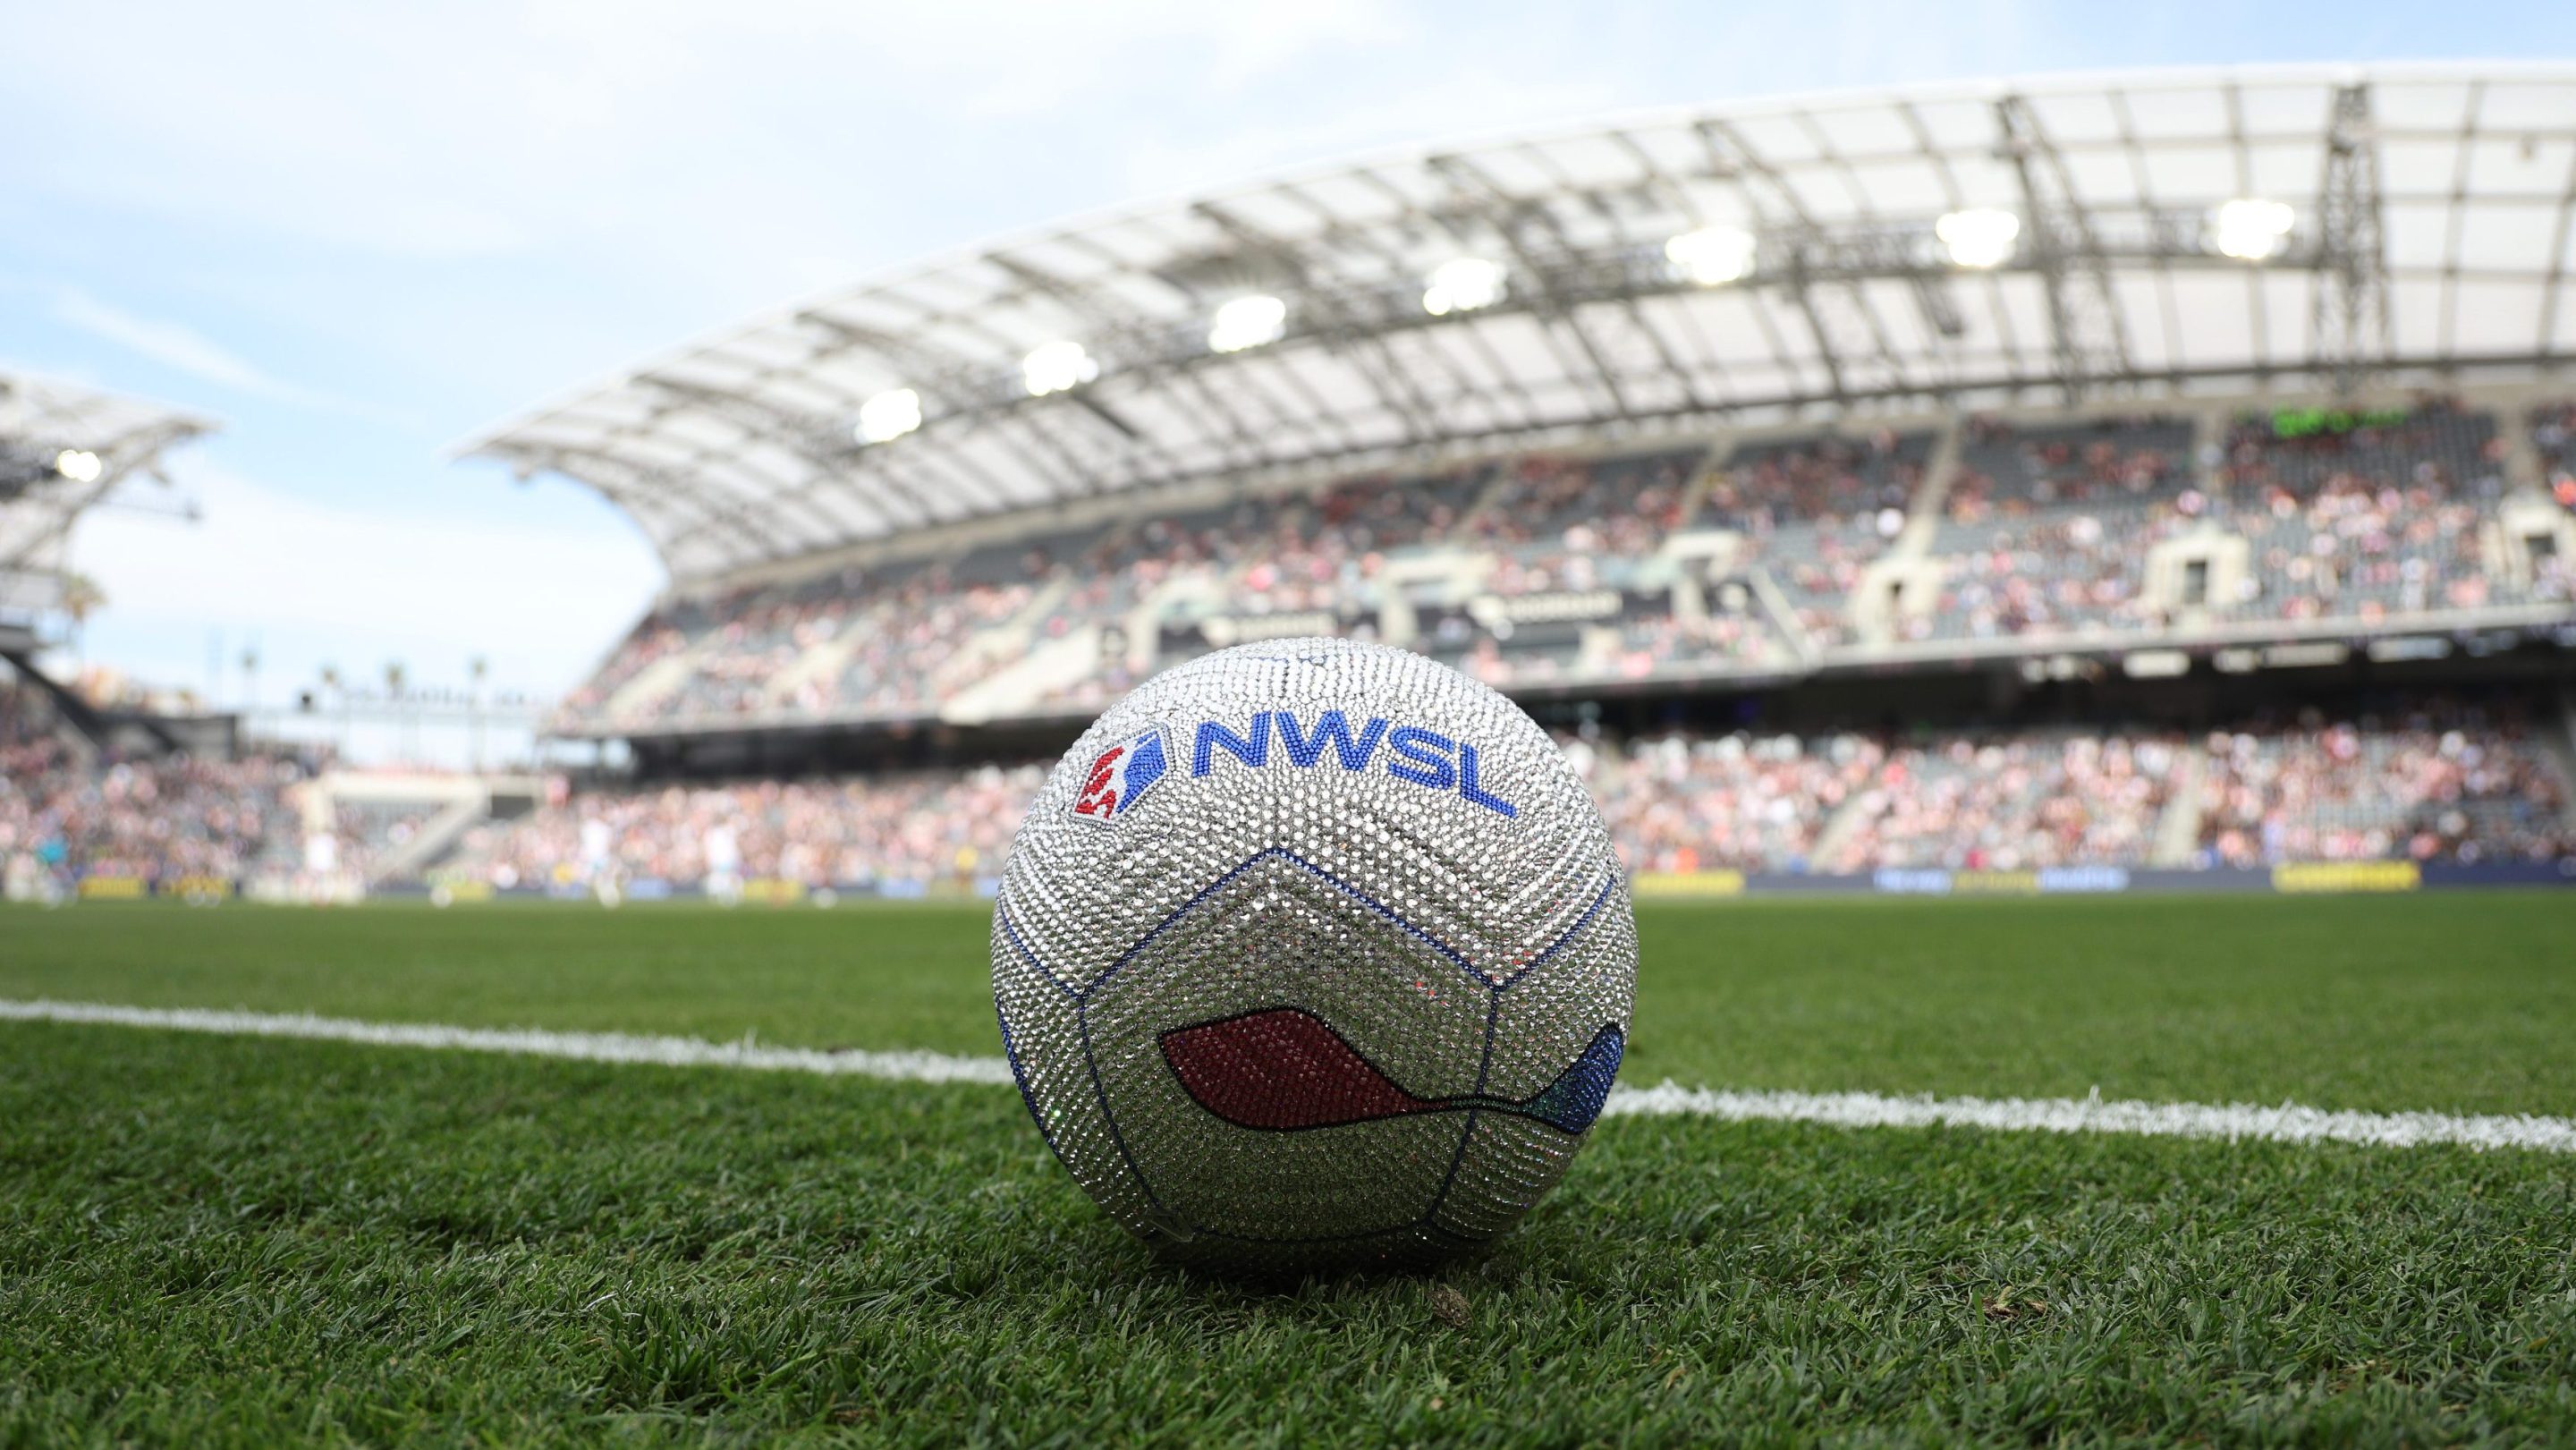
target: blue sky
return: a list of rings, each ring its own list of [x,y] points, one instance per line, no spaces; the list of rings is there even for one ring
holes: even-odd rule
[[[2105,4],[1913,3],[1479,5],[1357,0],[1230,6],[1183,0],[877,6],[778,0],[687,6],[640,0],[554,0],[528,5],[60,4],[0,0],[0,136],[0,362],[198,409],[226,423],[175,470],[207,517],[193,528],[139,512],[107,512],[84,526],[74,553],[110,594],[87,654],[156,681],[204,686],[210,637],[260,646],[263,696],[283,699],[327,661],[366,675],[399,658],[419,681],[461,682],[468,658],[488,656],[499,684],[547,695],[572,684],[660,585],[651,553],[614,512],[560,480],[519,488],[494,468],[445,461],[444,448],[479,427],[699,333],[917,255],[1073,213],[1371,147],[1729,96],[2052,70],[2196,63],[2576,55],[2576,10],[2565,4]]]

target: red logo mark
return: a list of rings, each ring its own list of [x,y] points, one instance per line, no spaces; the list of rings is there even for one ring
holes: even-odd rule
[[[1105,752],[1094,761],[1081,792],[1071,810],[1076,814],[1105,820],[1115,814],[1118,801],[1119,774],[1114,767],[1129,747],[1123,744]]]

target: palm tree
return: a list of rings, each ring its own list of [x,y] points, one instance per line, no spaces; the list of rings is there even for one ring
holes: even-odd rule
[[[345,682],[336,665],[326,663],[320,666],[319,679],[323,687],[331,693],[338,707],[338,718],[333,734],[332,744],[335,757],[346,756],[349,719],[349,704]]]
[[[72,622],[75,666],[85,665],[85,626],[87,619],[107,603],[103,589],[91,577],[75,572],[66,572],[60,579],[59,606]]]

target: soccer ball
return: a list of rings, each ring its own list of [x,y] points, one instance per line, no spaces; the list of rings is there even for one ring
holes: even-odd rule
[[[1007,859],[991,932],[997,1014],[1015,1077],[1046,1140],[1085,1190],[1119,1223],[1173,1256],[1230,1269],[1280,1271],[1426,1259],[1481,1244],[1513,1225],[1560,1177],[1606,1100],[1629,1031],[1636,939],[1625,883],[1597,808],[1543,731],[1502,695],[1430,659],[1393,648],[1338,639],[1292,639],[1225,649],[1154,677],[1094,722],[1041,789]]]

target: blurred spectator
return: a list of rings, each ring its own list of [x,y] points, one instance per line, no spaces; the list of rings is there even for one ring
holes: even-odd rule
[[[1891,751],[1855,807],[1859,815],[1829,864],[1841,871],[1934,866],[1970,870],[2034,870],[2059,865],[2144,865],[2169,795],[2180,741],[2168,737],[2122,738],[2085,733],[1980,739],[1967,737]]]
[[[440,872],[501,887],[586,887],[599,872],[583,858],[586,831],[604,846],[606,865],[627,880],[649,879],[685,887],[703,886],[714,868],[728,864],[744,879],[786,879],[811,887],[895,888],[994,874],[1045,772],[1037,766],[989,767],[834,782],[765,782],[724,786],[681,786],[579,795],[512,822],[475,828]]]
[[[2161,627],[2168,617],[2143,599],[2149,555],[2163,541],[2200,529],[2242,537],[2250,546],[2249,570],[2239,595],[2191,603],[2206,617],[2306,621],[2349,616],[2369,625],[2405,613],[2473,608],[2507,601],[2487,570],[2479,533],[2503,492],[2503,444],[2490,417],[2430,398],[2408,409],[2344,420],[2298,414],[2248,416],[2212,447],[2213,487],[2204,490],[2178,465],[2184,425],[2150,419],[2016,435],[1998,423],[1974,422],[1932,551],[1949,563],[1938,608],[1912,630],[1916,637],[1984,637]],[[2544,567],[2532,592],[2552,598],[2564,585],[2555,567]]]
[[[1147,667],[1116,651],[1099,676],[1068,681],[1049,668],[995,709],[1071,713],[1099,704],[1192,651],[1197,617],[1315,616],[1323,627],[1372,630],[1385,615],[1390,577],[1441,628],[1467,597],[1621,591],[1620,609],[1593,641],[1427,630],[1414,646],[1505,686],[1764,667],[1822,648],[1854,645],[1852,595],[1900,542],[1938,562],[1938,597],[1894,623],[1901,642],[2160,630],[2176,620],[2381,623],[2412,614],[2576,597],[2576,560],[2550,552],[2508,575],[2491,575],[2488,525],[2503,494],[2504,441],[2492,417],[2437,397],[2383,413],[2250,415],[2196,446],[2188,422],[2143,416],[2026,429],[1981,417],[1962,424],[1958,469],[1936,513],[1908,530],[1936,438],[1926,431],[1768,439],[1737,446],[1694,497],[1704,451],[1688,447],[1586,458],[1536,453],[1423,477],[1365,476],[1310,493],[1252,496],[981,544],[945,561],[912,560],[662,607],[562,707],[568,725],[920,718],[1053,643],[1099,628],[1152,638]],[[1700,623],[1663,615],[1677,566],[1659,552],[1678,528],[1731,531],[1741,542],[1717,567],[1771,604]],[[2247,569],[2225,597],[2149,600],[2147,561],[2160,543],[2205,531],[2245,542]],[[2532,436],[2560,502],[2576,508],[2576,407],[2537,413]],[[1408,551],[1465,550],[1463,563],[1388,574]]]
[[[1816,840],[1835,811],[1868,779],[1882,758],[1880,747],[1861,736],[1841,735],[1808,742],[1789,735],[1758,737],[1740,734],[1709,738],[1673,734],[1633,742],[1624,753],[1568,750],[1601,803],[1623,863],[1636,872],[1687,872],[1704,870],[1805,871]]]
[[[22,689],[0,691],[0,864],[23,857],[34,865],[14,867],[17,876],[40,875],[61,889],[86,876],[133,877],[150,883],[195,876],[241,882],[263,863],[292,863],[296,848],[294,815],[285,802],[284,790],[307,776],[298,762],[264,755],[226,762],[178,756],[153,760],[87,760],[55,734],[47,712]]]
[[[2565,784],[2518,724],[2490,721],[2480,712],[2428,705],[2395,722],[2310,720],[2297,727],[2214,733],[2207,742],[2200,841],[2203,863],[2247,867],[2283,862],[2402,858],[2469,862],[2553,858],[2576,852],[2576,836],[2567,825]]]

